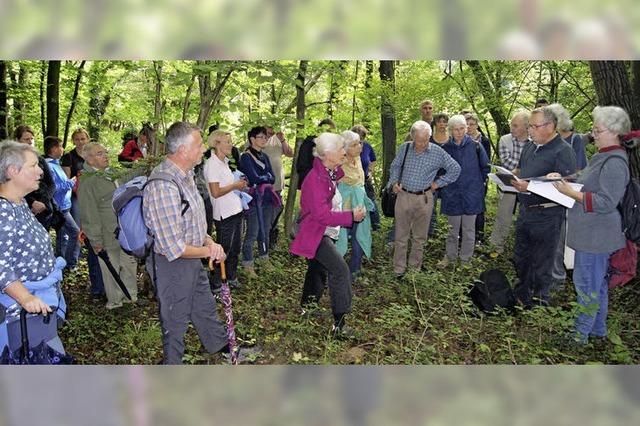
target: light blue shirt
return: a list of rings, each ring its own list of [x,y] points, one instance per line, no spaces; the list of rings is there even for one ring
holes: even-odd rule
[[[400,148],[390,167],[390,177],[388,186],[398,181],[402,164],[406,149],[410,149],[407,153],[404,165],[401,183],[404,190],[415,192],[422,191],[429,188],[434,180],[440,188],[457,181],[461,169],[459,164],[447,153],[439,146],[430,142],[427,149],[419,154],[415,152],[413,142],[405,142]],[[443,169],[447,172],[435,180],[435,176],[439,169]]]
[[[46,158],[46,161],[52,174],[56,189],[54,195],[54,200],[56,204],[61,211],[69,210],[71,207],[71,195],[74,184],[74,180],[68,179],[66,174],[63,170],[58,160],[50,158]]]

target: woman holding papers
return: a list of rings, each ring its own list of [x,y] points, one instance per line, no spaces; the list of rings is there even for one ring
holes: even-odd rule
[[[489,163],[487,155],[483,147],[475,143],[467,133],[467,123],[465,117],[461,115],[453,115],[448,122],[449,133],[453,136],[442,148],[461,166],[460,175],[455,182],[441,189],[441,195],[442,202],[441,213],[448,216],[450,228],[446,243],[446,255],[438,264],[439,267],[445,267],[458,258],[463,262],[469,262],[474,253],[476,215],[483,211],[484,185],[489,169]],[[462,242],[459,250],[459,236],[462,227]]]
[[[625,246],[625,238],[622,230],[621,217],[617,207],[623,196],[630,177],[626,151],[621,145],[620,138],[630,131],[630,119],[627,113],[621,108],[613,106],[595,107],[593,114],[594,126],[592,131],[598,151],[578,177],[578,182],[584,185],[579,193],[564,181],[555,183],[560,192],[576,200],[575,204],[569,211],[567,222],[567,245],[575,250],[575,259],[573,277],[579,304],[585,307],[578,315],[575,325],[575,340],[585,345],[589,337],[603,338],[607,336],[608,279],[607,274],[610,254]]]

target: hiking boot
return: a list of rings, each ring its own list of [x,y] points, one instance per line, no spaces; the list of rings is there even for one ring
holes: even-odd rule
[[[255,270],[254,266],[243,266],[241,270],[245,277],[250,280],[259,278]]]
[[[333,325],[331,331],[333,338],[339,340],[345,340],[354,338],[356,333],[354,329],[346,325],[339,326]]]

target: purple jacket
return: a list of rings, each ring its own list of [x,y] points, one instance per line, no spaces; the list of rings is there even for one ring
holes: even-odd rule
[[[315,257],[316,252],[327,226],[344,226],[349,228],[352,224],[353,216],[351,211],[337,212],[332,212],[332,199],[336,190],[325,167],[319,159],[315,158],[313,162],[313,167],[303,182],[301,189],[301,209],[300,216],[301,220],[298,233],[292,242],[290,248],[291,253],[311,259]],[[336,174],[338,180],[345,174],[339,166]]]

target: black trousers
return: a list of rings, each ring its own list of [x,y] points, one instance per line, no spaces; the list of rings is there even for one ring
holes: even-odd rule
[[[232,280],[237,280],[237,271],[242,240],[242,220],[245,213],[241,212],[237,214],[224,219],[220,221],[214,221],[218,243],[221,244],[227,256],[225,262],[227,279]],[[214,282],[218,284],[221,283],[220,268],[216,268],[214,275]]]
[[[351,311],[352,294],[351,281],[351,276],[348,266],[343,257],[338,251],[333,240],[325,235],[321,241],[316,252],[315,258],[308,260],[308,269],[306,273],[301,302],[302,306],[319,301],[324,291],[324,286],[325,278],[328,273],[328,279],[327,283],[329,288],[332,312],[334,316],[340,314],[345,314]]]
[[[548,302],[549,289],[552,283],[552,273],[554,262],[555,250],[558,242],[561,224],[565,213],[563,207],[556,207],[540,210],[532,210],[520,205],[520,213],[516,222],[516,237],[513,260],[519,281],[514,290],[517,298],[526,306],[533,305],[532,297]]]

